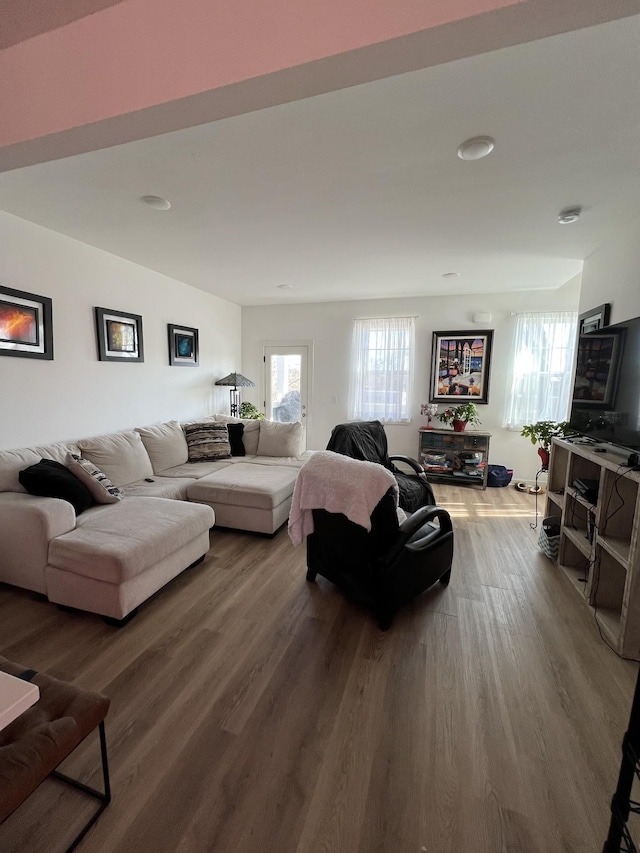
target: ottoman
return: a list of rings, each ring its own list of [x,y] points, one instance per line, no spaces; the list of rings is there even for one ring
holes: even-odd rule
[[[237,463],[197,480],[186,489],[189,501],[208,505],[214,510],[218,526],[269,534],[273,534],[288,519],[295,482],[299,469],[285,466]]]

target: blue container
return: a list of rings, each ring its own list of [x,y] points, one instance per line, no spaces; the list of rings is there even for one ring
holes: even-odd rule
[[[504,487],[510,484],[513,474],[513,470],[501,465],[490,464],[488,467],[487,486],[492,487]]]

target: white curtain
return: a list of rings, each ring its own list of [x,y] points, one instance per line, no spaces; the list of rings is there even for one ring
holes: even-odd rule
[[[550,312],[546,313],[524,313],[517,316],[507,393],[504,427],[520,430],[523,425],[541,420],[562,421],[567,418],[573,376],[575,343],[577,331],[577,312]]]
[[[349,400],[349,419],[377,420],[389,422],[408,422],[411,409],[411,394],[413,375],[415,324],[413,317],[355,319],[353,332]]]

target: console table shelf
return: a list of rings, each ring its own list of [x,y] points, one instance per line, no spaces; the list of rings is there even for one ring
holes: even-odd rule
[[[625,464],[629,452],[609,445],[601,446],[556,438],[552,442],[545,515],[559,519],[560,535],[557,563],[588,605],[594,608],[602,633],[621,657],[640,659],[640,473],[629,469]],[[576,480],[588,481],[590,501],[581,494],[585,484],[575,484]]]
[[[472,430],[460,432],[449,429],[425,429],[419,429],[419,457],[428,479],[458,485],[478,485],[485,489],[487,484],[489,447],[491,434]]]

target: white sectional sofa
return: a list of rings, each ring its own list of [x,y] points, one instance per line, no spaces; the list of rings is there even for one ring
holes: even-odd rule
[[[177,421],[61,444],[0,452],[0,581],[42,593],[54,603],[97,613],[115,620],[124,620],[138,605],[209,551],[209,529],[217,522],[220,526],[272,534],[287,520],[296,476],[308,455],[300,452],[301,425],[275,425],[267,421],[244,421],[244,456],[189,463],[188,448],[181,424]],[[70,452],[88,459],[125,493],[118,503],[94,506],[77,516],[71,502],[28,494],[19,482],[19,472],[43,458],[65,463]],[[211,422],[233,421],[223,416],[212,416]],[[290,455],[276,456],[279,449]]]

